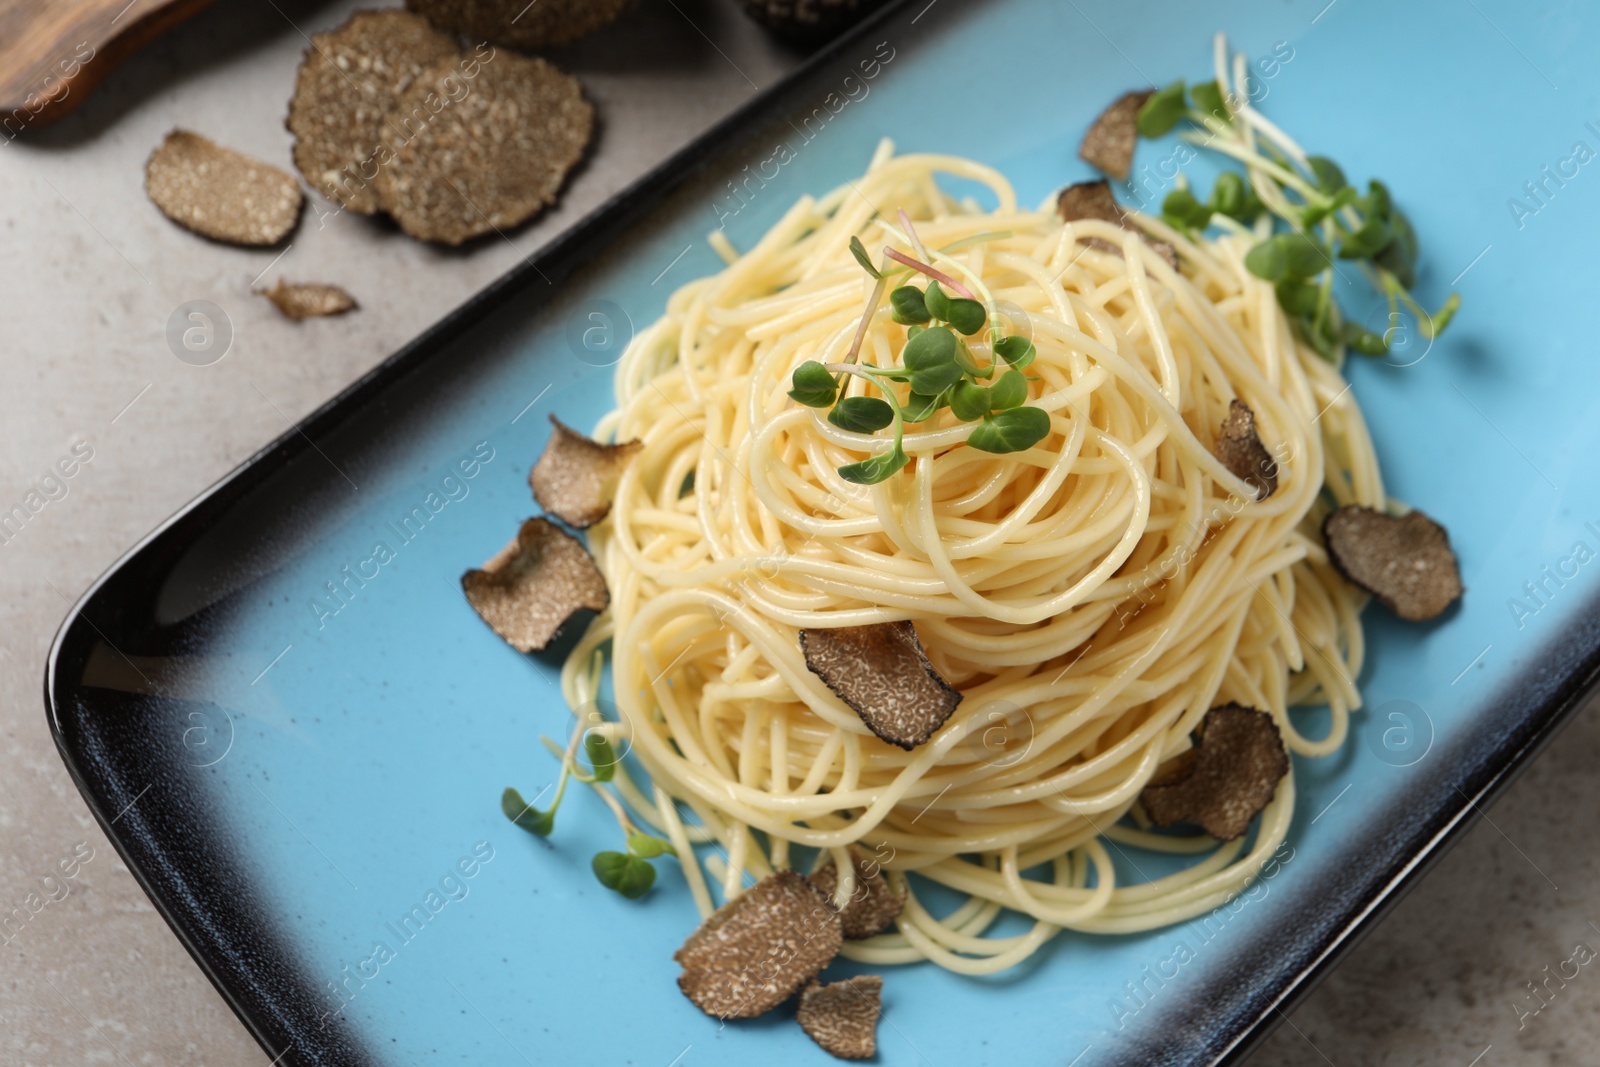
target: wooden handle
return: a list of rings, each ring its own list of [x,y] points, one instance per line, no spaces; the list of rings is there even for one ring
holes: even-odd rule
[[[211,4],[207,0],[0,0],[0,132],[7,141],[28,129],[44,126],[76,108],[107,75],[136,50]]]

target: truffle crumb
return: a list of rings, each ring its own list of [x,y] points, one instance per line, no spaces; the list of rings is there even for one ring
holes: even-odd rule
[[[609,595],[603,578],[583,544],[544,518],[536,517],[523,522],[516,539],[481,569],[468,570],[461,579],[464,594],[477,612],[503,638],[522,653],[546,648],[566,623],[581,610],[603,611],[609,603]]]
[[[1142,791],[1141,798],[1146,812],[1156,825],[1166,826],[1181,822],[1196,824],[1221,841],[1240,837],[1275,794],[1278,783],[1289,771],[1289,762],[1278,727],[1269,713],[1230,703],[1211,708],[1200,723],[1197,747],[1177,758]]]
[[[1444,527],[1416,509],[1399,518],[1364,506],[1350,505],[1333,512],[1323,522],[1323,534],[1331,563],[1348,581],[1371,594],[1403,620],[1424,621],[1437,617],[1463,594],[1458,562]]]
[[[841,918],[819,891],[796,871],[787,868],[768,876],[711,914],[673,956],[684,968],[678,980],[681,991],[708,1015],[722,1019],[756,1017],[777,1006],[807,984],[837,955],[842,944]]]
[[[530,483],[535,499],[549,513],[577,528],[586,528],[603,519],[609,512],[622,469],[642,444],[637,441],[610,444],[600,443],[571,429],[551,415],[552,433],[541,456],[530,472]]]
[[[953,712],[963,697],[940,676],[927,657],[910,620],[853,627],[801,630],[799,637],[807,665],[881,739],[909,751],[926,742]]]
[[[289,283],[280,278],[272,287],[255,291],[267,298],[288,318],[298,321],[306,318],[340,314],[358,307],[355,301],[342,287],[318,283]]]
[[[863,975],[824,985],[813,982],[802,991],[796,1015],[797,1020],[806,1033],[824,1050],[840,1059],[869,1059],[876,1053],[876,1025],[881,1012],[881,975]]]
[[[1229,471],[1255,489],[1257,500],[1265,499],[1274,493],[1278,483],[1278,470],[1276,462],[1259,438],[1252,409],[1235,397],[1230,401],[1229,412],[1222,422],[1216,445],[1216,456]]]
[[[1154,90],[1138,90],[1123,94],[1101,113],[1083,137],[1078,152],[1081,159],[1119,180],[1128,179],[1138,136],[1138,114]]]
[[[1107,179],[1075,183],[1061,190],[1057,197],[1057,213],[1063,222],[1093,219],[1113,223],[1124,229],[1134,229],[1174,270],[1179,266],[1176,248],[1168,242],[1156,239],[1129,225],[1126,211],[1116,202]],[[1121,255],[1121,246],[1101,238],[1085,238],[1081,242],[1099,250]]]
[[[174,129],[152,153],[146,164],[146,191],[152,201],[171,220],[199,234],[219,241],[248,246],[276,245],[295,227],[303,204],[303,195],[295,179],[284,171],[220,145],[194,132]]]
[[[853,941],[877,935],[890,927],[903,909],[905,900],[883,876],[876,863],[863,860],[861,856],[852,854],[855,871],[855,890],[840,913],[844,937]],[[809,880],[830,902],[834,901],[838,886],[838,872],[834,863],[829,862],[809,876]]]

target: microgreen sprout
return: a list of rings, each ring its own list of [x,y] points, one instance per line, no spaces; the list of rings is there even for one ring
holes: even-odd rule
[[[517,825],[541,837],[549,837],[568,781],[574,778],[589,785],[611,810],[624,836],[625,852],[599,851],[592,859],[591,868],[601,884],[629,899],[641,898],[655,882],[655,869],[648,861],[665,854],[678,855],[672,843],[642,831],[607,785],[615,776],[619,758],[608,735],[593,726],[586,728],[580,720],[565,751],[548,738],[540,738],[547,748],[562,760],[556,795],[549,810],[542,812],[526,803],[515,788],[507,788],[502,795],[502,811]],[[586,772],[575,760],[580,743],[590,766]]]
[[[1179,135],[1188,142],[1210,148],[1245,165],[1246,177],[1230,171],[1219,176],[1208,199],[1203,203],[1184,185],[1168,194],[1161,207],[1164,222],[1191,235],[1214,225],[1238,231],[1251,226],[1267,211],[1288,228],[1277,232],[1257,225],[1258,242],[1247,254],[1244,266],[1254,274],[1274,284],[1278,300],[1302,338],[1324,357],[1336,361],[1345,347],[1373,357],[1387,353],[1404,311],[1414,316],[1423,339],[1439,337],[1460,305],[1455,292],[1431,315],[1409,293],[1416,280],[1418,241],[1407,216],[1395,206],[1383,182],[1371,180],[1364,194],[1349,182],[1342,168],[1328,157],[1306,154],[1274,126],[1254,114],[1246,101],[1232,96],[1213,80],[1187,90],[1180,80],[1152,94],[1139,111],[1138,129],[1146,137],[1161,137],[1186,120],[1192,127]],[[1390,327],[1379,334],[1347,319],[1331,294],[1340,261],[1356,264],[1388,302]]]
[[[884,481],[910,462],[902,444],[905,425],[925,422],[947,408],[957,420],[975,424],[966,442],[976,449],[1001,454],[1027,450],[1050,434],[1050,416],[1041,408],[1026,406],[1029,380],[1020,373],[1038,354],[1028,338],[1004,334],[997,324],[989,329],[991,359],[980,359],[964,338],[980,335],[990,323],[990,311],[968,287],[932,265],[909,217],[902,210],[898,215],[909,242],[922,260],[885,246],[883,256],[929,278],[923,290],[912,284],[899,285],[889,295],[891,319],[908,329],[898,365],[886,367],[863,365],[857,359],[866,331],[886,287],[887,273],[873,265],[858,237],[851,237],[851,253],[877,282],[844,360],[828,364],[808,359],[793,371],[788,395],[801,405],[828,410],[828,421],[844,431],[868,436],[892,428],[892,448],[837,470],[847,482],[870,485]],[[844,377],[860,377],[882,396],[844,396]],[[991,240],[1004,234],[977,235]]]

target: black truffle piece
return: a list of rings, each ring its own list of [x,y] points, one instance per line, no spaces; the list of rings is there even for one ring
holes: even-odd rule
[[[963,697],[940,676],[927,657],[910,620],[864,626],[800,630],[800,643],[808,666],[882,740],[910,750],[924,743],[947,720]]]
[[[839,914],[813,885],[793,869],[785,869],[767,877],[709,915],[673,956],[685,969],[677,981],[682,992],[707,1014],[720,1019],[756,1017],[782,1003],[812,980],[836,956],[843,942]]]
[[[532,517],[523,523],[516,538],[482,568],[467,571],[461,579],[464,594],[481,617],[512,646],[523,652],[542,650],[553,640],[565,624],[583,608],[598,612],[609,606],[609,595],[604,579],[583,544],[542,517]]]
[[[1138,137],[1138,114],[1154,90],[1138,90],[1123,94],[1102,112],[1083,137],[1078,152],[1080,158],[1118,180],[1126,180],[1131,170],[1131,164]]]
[[[1323,522],[1323,535],[1331,563],[1349,582],[1370,593],[1403,620],[1424,621],[1437,617],[1462,595],[1463,589],[1457,560],[1444,527],[1416,509],[1399,518],[1364,506],[1350,505],[1333,512]]]
[[[882,976],[862,975],[826,985],[813,982],[802,991],[795,1018],[804,1030],[822,1048],[839,1059],[870,1059],[876,1052],[876,1025],[881,1012]]]
[[[1256,430],[1253,410],[1235,397],[1230,401],[1229,412],[1221,424],[1215,450],[1217,457],[1230,472],[1256,489],[1256,499],[1261,500],[1271,496],[1278,484],[1276,461],[1261,442]]]
[[[889,928],[904,908],[905,898],[895,890],[882,875],[876,864],[866,862],[858,855],[852,855],[855,874],[855,889],[841,914],[843,932],[845,939],[858,940],[874,936]],[[838,872],[834,863],[829,862],[809,876],[809,880],[828,900],[833,901],[838,885]]]
[[[1198,745],[1163,768],[1140,795],[1147,815],[1158,825],[1167,826],[1182,822],[1196,824],[1221,841],[1240,837],[1272,798],[1279,782],[1289,771],[1289,760],[1278,728],[1269,713],[1230,703],[1210,708],[1196,732]]]
[[[547,511],[575,528],[586,528],[603,519],[610,511],[617,481],[626,463],[642,445],[637,441],[609,444],[597,442],[571,429],[550,415],[553,431],[540,458],[530,472],[530,485],[536,500]]]

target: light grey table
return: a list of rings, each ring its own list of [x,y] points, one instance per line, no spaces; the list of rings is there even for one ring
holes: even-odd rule
[[[0,912],[19,906],[62,856],[92,852],[68,891],[0,946],[0,1065],[164,1065],[266,1063],[266,1059],[170,932],[91,819],[50,742],[39,696],[47,643],[71,601],[126,548],[268,440],[796,63],[798,55],[770,41],[726,0],[643,0],[628,21],[552,58],[581,78],[603,117],[599,149],[553,213],[510,236],[457,252],[425,247],[365,218],[308,214],[283,255],[213,245],[171,225],[142,194],[142,162],[168,129],[181,125],[287,167],[290,139],[281,124],[306,35],[338,25],[355,3],[252,2],[218,5],[132,60],[63,124],[0,148],[0,508],[22,501],[61,457],[87,442],[94,455],[0,553]],[[1583,942],[1600,949],[1600,864],[1587,842],[1599,791],[1600,721],[1587,712],[1509,795],[1271,1039],[1253,1063],[1305,1065],[1595,1064],[1600,1043],[1600,966],[1583,967],[1536,1016],[1525,982],[1541,981]],[[197,298],[223,307],[236,331],[231,353],[213,366],[195,367],[173,358],[163,334],[173,308]],[[249,289],[280,277],[343,283],[363,305],[345,318],[291,324]]]

